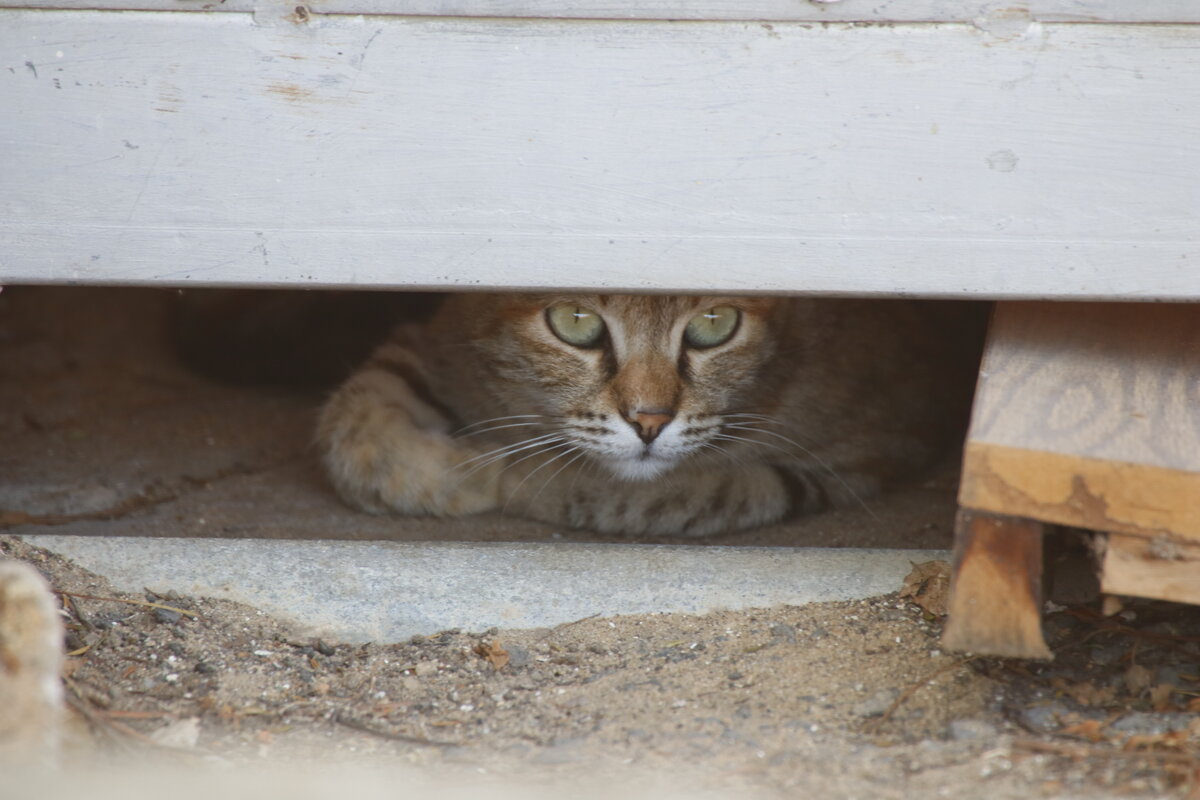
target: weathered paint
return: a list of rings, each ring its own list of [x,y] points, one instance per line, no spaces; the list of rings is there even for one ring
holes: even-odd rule
[[[717,20],[849,22],[976,22],[986,27],[1008,25],[1021,17],[1042,22],[1200,22],[1200,6],[1191,0],[935,0],[307,0],[299,4],[306,14],[345,14],[586,19]],[[147,10],[178,12],[243,12],[272,7],[284,8],[286,14],[294,14],[298,0],[1,0],[0,8]]]
[[[589,286],[603,289],[780,291],[997,296],[1200,298],[1200,30],[1190,26],[1051,23],[825,26],[797,23],[466,20],[314,15],[267,26],[260,15],[0,10],[0,282],[174,283],[435,286]]]

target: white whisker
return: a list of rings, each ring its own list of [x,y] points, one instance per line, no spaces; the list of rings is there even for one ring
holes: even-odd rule
[[[578,447],[572,447],[560,453],[555,455],[542,463],[525,475],[519,483],[511,490],[501,511],[502,514],[506,513],[509,505],[523,485],[534,475],[546,467],[558,460],[578,450]]]
[[[512,444],[503,446],[465,460],[455,465],[452,469],[458,469],[474,462],[483,462],[474,464],[463,477],[464,478],[472,474],[478,470],[510,455],[543,445],[563,441],[567,438],[557,433],[551,433]]]
[[[534,504],[540,495],[553,480],[566,469],[586,455],[586,451],[581,448],[572,448],[572,450],[568,450],[566,455],[574,451],[578,451],[576,455],[561,466],[550,476],[543,483],[537,492],[529,502],[530,508]]]
[[[546,423],[536,422],[522,422],[518,423],[511,423],[488,428],[479,429],[467,433],[457,432],[453,434],[453,438],[460,439],[469,438],[473,436],[482,435],[505,429],[519,427],[534,427],[543,425]]]
[[[861,496],[839,475],[835,469],[811,450],[792,439],[772,431],[763,430],[744,425],[733,424],[725,427],[750,432],[765,434],[781,440],[797,448],[814,461],[846,490],[862,508],[878,521],[878,517]],[[765,446],[793,456],[787,450],[772,443],[724,433],[713,437],[738,441]]]
[[[546,452],[566,446],[560,442],[567,440],[562,440],[558,443],[552,442],[548,443],[544,443],[538,448],[516,460],[504,465],[501,469],[499,474],[502,474],[517,465]]]
[[[470,424],[466,425],[454,432],[455,436],[478,426],[489,424],[495,422],[499,422],[517,419],[536,419],[545,418],[544,415],[532,414],[517,414],[480,420]]]

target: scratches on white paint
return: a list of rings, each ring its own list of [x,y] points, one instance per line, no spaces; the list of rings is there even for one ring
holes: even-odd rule
[[[133,200],[125,217],[126,226],[133,222],[134,216],[147,190],[157,173],[160,160],[168,145],[168,141],[164,141],[157,150],[148,170],[146,172],[139,188]]]
[[[205,0],[182,7],[177,0],[0,0],[0,8],[152,10],[173,12],[228,13],[252,13],[265,24],[306,23],[324,14],[434,16],[603,20],[720,20],[848,22],[969,22],[982,18],[1026,13],[1035,20],[1045,22],[1200,22],[1200,5],[1186,0],[1012,0],[1003,4],[994,0],[902,0],[894,3],[875,0],[406,0],[401,6],[393,0],[322,0],[303,15],[296,15],[294,0]]]

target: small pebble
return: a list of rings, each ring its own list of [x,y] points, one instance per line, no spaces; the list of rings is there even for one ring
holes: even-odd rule
[[[795,644],[797,632],[795,626],[784,623],[775,623],[770,626],[769,631],[773,637],[784,640],[788,643]]]
[[[950,722],[947,729],[947,734],[950,739],[956,741],[980,741],[994,739],[998,734],[998,729],[993,725],[980,719],[958,719]]]
[[[504,646],[509,655],[508,667],[522,667],[527,665],[532,661],[532,656],[529,650],[519,645],[506,644]]]

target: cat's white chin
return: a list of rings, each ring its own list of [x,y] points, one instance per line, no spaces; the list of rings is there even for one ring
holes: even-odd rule
[[[606,464],[616,477],[633,482],[642,482],[652,480],[664,474],[677,466],[678,460],[653,456],[639,457],[616,459],[607,459]]]

